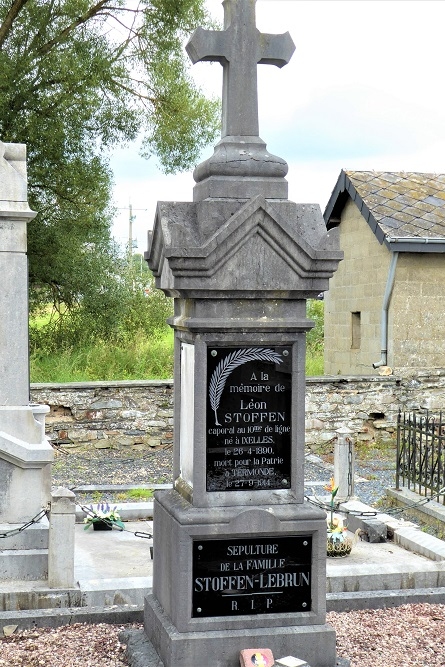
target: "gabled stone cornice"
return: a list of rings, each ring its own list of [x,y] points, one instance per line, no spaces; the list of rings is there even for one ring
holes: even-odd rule
[[[250,276],[248,289],[272,289],[272,280],[264,280],[264,268],[261,264],[261,254],[267,253],[269,260],[269,275],[279,264],[281,275],[286,274],[287,290],[295,289],[293,275],[298,283],[331,278],[343,254],[330,248],[331,242],[327,235],[319,207],[311,205],[298,205],[285,201],[271,203],[260,195],[246,202],[237,202],[238,208],[231,202],[232,212],[228,211],[227,218],[214,231],[208,218],[213,206],[216,218],[221,218],[221,209],[230,208],[230,204],[216,200],[212,202],[163,204],[158,205],[157,217],[151,245],[148,252],[150,267],[157,278],[169,276],[169,289],[185,287],[186,279],[201,279],[201,289],[210,288],[214,290],[216,286],[211,284],[206,285],[206,280],[211,282],[234,263],[243,264],[243,253],[249,256],[249,263],[253,260],[252,255],[258,255],[258,285]],[[224,275],[225,289],[243,289],[239,276],[232,276],[237,285],[231,284],[230,275]],[[205,216],[200,208],[205,203]],[[163,288],[163,281],[158,285]],[[311,289],[319,289],[311,285]]]

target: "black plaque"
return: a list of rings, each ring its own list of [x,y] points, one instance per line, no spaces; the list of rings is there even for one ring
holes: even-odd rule
[[[276,613],[311,612],[311,563],[312,539],[310,535],[299,535],[283,537],[261,537],[245,539],[197,540],[193,542],[193,578],[192,611],[193,617],[208,617]]]
[[[206,483],[207,491],[263,490],[291,488],[291,347],[254,347],[232,348],[212,347],[208,349],[207,418]]]

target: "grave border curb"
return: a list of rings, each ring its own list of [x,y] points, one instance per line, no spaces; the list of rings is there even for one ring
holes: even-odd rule
[[[21,630],[48,627],[52,628],[79,623],[93,624],[104,623],[115,625],[131,623],[143,623],[144,617],[143,605],[113,605],[105,607],[79,607],[44,609],[0,611],[0,628],[7,625],[17,625]],[[408,604],[426,603],[431,604],[445,604],[445,588],[427,588],[423,589],[409,589],[336,593],[328,593],[326,597],[327,603],[327,612],[347,612],[365,609],[377,609],[392,608]]]

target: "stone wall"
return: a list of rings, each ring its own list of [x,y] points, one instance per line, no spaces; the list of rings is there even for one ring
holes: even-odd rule
[[[402,366],[411,367],[419,366],[431,368],[438,367],[444,363],[445,349],[445,322],[443,305],[445,296],[444,265],[444,254],[428,253],[400,253],[398,258],[395,283],[390,306],[389,332],[392,343],[391,355],[387,363],[394,368]]]
[[[173,438],[173,381],[124,381],[120,382],[100,382],[53,384],[31,384],[31,400],[35,403],[43,403],[50,406],[50,411],[46,418],[46,432],[50,440],[66,449],[93,446],[97,448],[105,448],[114,443],[122,446],[151,447],[171,442]]]
[[[113,443],[138,447],[151,447],[171,442],[173,435],[173,381],[129,381],[129,382],[50,384],[31,385],[32,402],[50,405],[50,412],[46,419],[46,432],[51,440],[67,449],[93,446],[99,448],[109,446]],[[433,372],[416,369],[402,376],[381,377],[377,376],[335,376],[307,379],[306,394],[306,441],[309,445],[329,442],[334,439],[336,429],[345,425],[352,429],[358,441],[384,440],[394,438],[398,411],[409,411],[427,408],[433,412],[445,407],[445,368]]]

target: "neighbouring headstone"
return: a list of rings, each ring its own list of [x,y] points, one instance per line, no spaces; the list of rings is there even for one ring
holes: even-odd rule
[[[297,656],[314,667],[332,667],[336,664],[335,633],[326,623],[326,513],[304,502],[305,334],[314,324],[306,318],[306,299],[325,291],[342,255],[326,231],[319,206],[287,201],[286,162],[269,154],[258,134],[256,64],[285,65],[295,48],[289,35],[262,35],[255,26],[255,0],[224,0],[224,31],[197,30],[186,47],[193,61],[218,60],[223,66],[223,133],[212,157],[195,169],[194,203],[159,202],[153,231],[146,256],[159,288],[175,299],[174,315],[170,321],[175,331],[175,404],[174,489],[156,493],[154,508],[154,556],[153,591],[145,603],[145,632],[165,667],[235,667],[243,650],[262,645],[276,655]]]
[[[44,414],[50,410],[47,406],[30,406],[29,400],[28,303],[28,272],[26,252],[27,224],[36,214],[29,209],[27,198],[26,155],[25,145],[0,143],[0,273],[2,277],[0,291],[0,369],[1,373],[0,392],[0,533],[5,533],[24,524],[42,511],[50,502],[51,466],[53,451],[44,434]],[[48,520],[44,519],[17,535],[0,539],[0,579],[46,579],[48,569]]]

